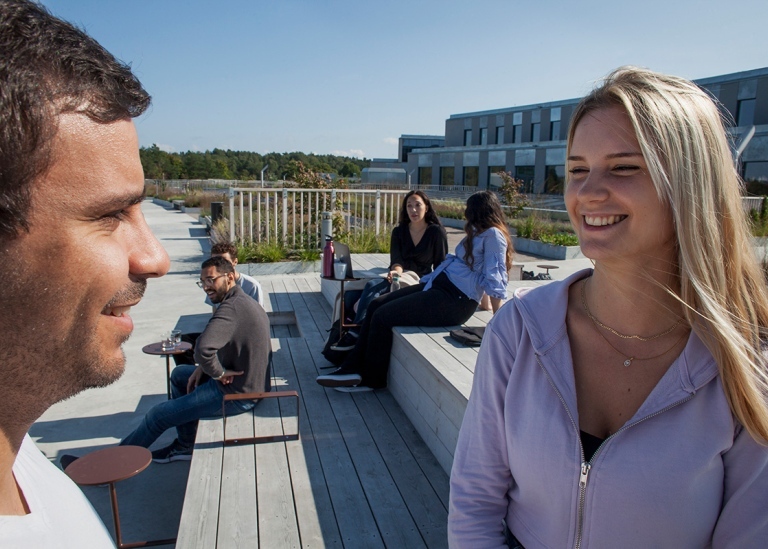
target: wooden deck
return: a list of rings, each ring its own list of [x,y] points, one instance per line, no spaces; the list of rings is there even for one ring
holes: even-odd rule
[[[222,548],[237,547],[327,547],[372,548],[447,547],[448,476],[388,390],[347,395],[315,384],[320,369],[331,365],[319,355],[330,323],[331,308],[321,291],[318,275],[307,276],[286,276],[259,279],[269,298],[266,307],[273,322],[274,371],[276,390],[296,389],[300,396],[300,440],[243,446],[222,446],[222,420],[201,420],[176,547]],[[268,434],[295,429],[295,402],[263,400],[252,414],[243,414],[227,422],[227,437],[237,430],[239,435]]]

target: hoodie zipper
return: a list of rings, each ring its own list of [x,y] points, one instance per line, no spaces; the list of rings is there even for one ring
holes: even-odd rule
[[[632,423],[624,426],[608,437],[600,444],[589,461],[585,461],[585,457],[579,429],[559,390],[555,386],[549,374],[540,361],[540,356],[536,354],[536,361],[544,373],[550,385],[555,392],[564,408],[575,430],[579,443],[581,458],[579,481],[579,502],[577,516],[577,535],[574,547],[576,549],[581,549],[581,545],[583,533],[584,513],[584,509],[588,480],[594,459],[598,456],[604,445],[610,440],[619,434],[635,426],[640,424],[692,399],[695,394],[690,394],[686,397]]]

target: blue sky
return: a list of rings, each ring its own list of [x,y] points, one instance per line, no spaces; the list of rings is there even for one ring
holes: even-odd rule
[[[298,151],[371,157],[395,157],[400,134],[443,134],[445,120],[453,114],[580,97],[601,77],[618,65],[633,64],[694,79],[768,66],[765,23],[768,19],[768,0],[647,0],[643,2],[580,0],[386,0],[41,0],[55,14],[84,28],[120,59],[129,63],[153,97],[153,107],[136,122],[141,144],[175,152],[219,148],[265,153]]]

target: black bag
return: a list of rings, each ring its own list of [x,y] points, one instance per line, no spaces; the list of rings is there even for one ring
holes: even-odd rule
[[[340,329],[340,319],[337,319],[332,325],[329,331],[329,335],[321,354],[330,362],[338,366],[343,362],[349,352],[350,351],[339,351],[331,349],[331,346],[335,344],[341,338]]]
[[[473,347],[480,346],[485,329],[485,327],[464,327],[459,329],[450,331],[450,337],[466,346]]]

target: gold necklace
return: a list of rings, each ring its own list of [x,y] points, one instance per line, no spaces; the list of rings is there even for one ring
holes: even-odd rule
[[[679,344],[686,335],[685,332],[667,349],[661,353],[650,357],[641,358],[627,355],[615,347],[602,333],[599,329],[595,318],[590,313],[586,302],[584,289],[586,285],[586,281],[585,279],[581,289],[582,303],[588,316],[592,321],[593,326],[595,330],[605,341],[611,348],[624,358],[623,365],[625,367],[630,367],[633,361],[646,361],[658,358],[668,353]]]
[[[581,297],[583,306],[588,316],[593,322],[606,330],[623,339],[634,339],[645,342],[661,337],[670,333],[676,329],[679,324],[683,321],[683,317],[679,317],[673,326],[666,330],[656,335],[646,337],[638,335],[625,335],[610,327],[604,324],[591,313],[587,304],[585,295],[586,279],[585,279],[581,289]]]

